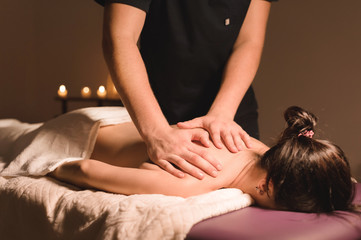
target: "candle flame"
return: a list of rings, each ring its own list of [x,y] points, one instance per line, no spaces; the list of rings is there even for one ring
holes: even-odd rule
[[[86,86],[82,88],[81,91],[81,95],[83,98],[87,98],[91,97],[91,91],[89,87]]]
[[[84,87],[83,90],[84,93],[89,93],[90,91],[89,87]]]
[[[59,88],[60,93],[61,92],[65,92],[66,90],[66,89],[65,85],[61,85]]]
[[[99,98],[105,98],[107,94],[107,92],[104,86],[102,85],[100,86],[99,87],[97,91],[97,94]]]
[[[58,93],[58,96],[64,98],[67,96],[68,92],[65,86],[66,85],[60,85],[60,86],[57,93]]]
[[[105,93],[105,87],[103,86],[99,86],[99,92],[103,93],[104,91]]]

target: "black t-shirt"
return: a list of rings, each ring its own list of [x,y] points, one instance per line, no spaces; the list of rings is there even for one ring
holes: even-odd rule
[[[142,57],[145,63],[152,88],[165,116],[171,124],[201,116],[207,113],[220,87],[224,67],[231,53],[233,45],[238,35],[250,4],[250,0],[108,0],[111,2],[124,3],[144,10],[147,14],[140,41]],[[240,117],[257,109],[257,103],[252,88],[250,88],[243,99],[236,116]],[[104,4],[104,0],[96,0],[99,4]]]

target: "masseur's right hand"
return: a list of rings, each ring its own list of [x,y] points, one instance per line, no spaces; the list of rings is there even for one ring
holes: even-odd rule
[[[203,179],[205,173],[213,177],[217,177],[217,171],[221,170],[221,165],[207,150],[210,144],[208,132],[202,129],[181,129],[169,127],[169,128],[164,129],[153,132],[150,137],[148,136],[145,140],[149,157],[154,163],[158,165],[166,171],[177,177],[183,178],[186,172],[187,173],[198,179]],[[179,167],[181,170],[177,169],[173,164]]]

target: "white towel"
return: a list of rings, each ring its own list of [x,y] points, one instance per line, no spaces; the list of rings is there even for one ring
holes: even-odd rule
[[[127,196],[119,194],[113,194],[100,191],[81,190],[53,180],[47,177],[36,178],[28,177],[20,177],[5,179],[0,177],[0,233],[1,239],[97,239],[101,240],[120,239],[135,240],[152,239],[183,239],[194,224],[204,219],[249,206],[253,202],[248,194],[243,194],[239,189],[222,189],[201,195],[185,198],[155,194],[142,194]]]
[[[0,176],[24,176],[31,175],[35,176],[44,175],[52,171],[65,162],[89,158],[92,152],[95,142],[97,133],[100,126],[107,125],[117,124],[130,121],[129,115],[125,108],[121,107],[98,107],[94,108],[86,108],[74,111],[53,119],[44,123],[32,124],[22,123],[14,119],[0,120],[0,157]]]

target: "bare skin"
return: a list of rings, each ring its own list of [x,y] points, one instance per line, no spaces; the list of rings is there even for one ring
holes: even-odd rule
[[[91,156],[91,159],[87,159],[63,164],[49,175],[55,178],[84,188],[93,188],[110,192],[125,194],[161,194],[187,197],[204,193],[222,188],[238,188],[252,196],[256,203],[264,207],[273,207],[273,199],[265,193],[265,180],[266,172],[257,166],[259,155],[264,153],[269,148],[257,140],[252,139],[253,149],[232,153],[225,149],[219,149],[212,145],[206,150],[222,163],[223,169],[216,178],[207,175],[201,180],[195,178],[188,174],[183,178],[178,178],[165,171],[158,166],[148,162],[149,158],[147,152],[146,146],[133,123],[130,122],[117,125],[103,127],[99,130],[94,150]]]

